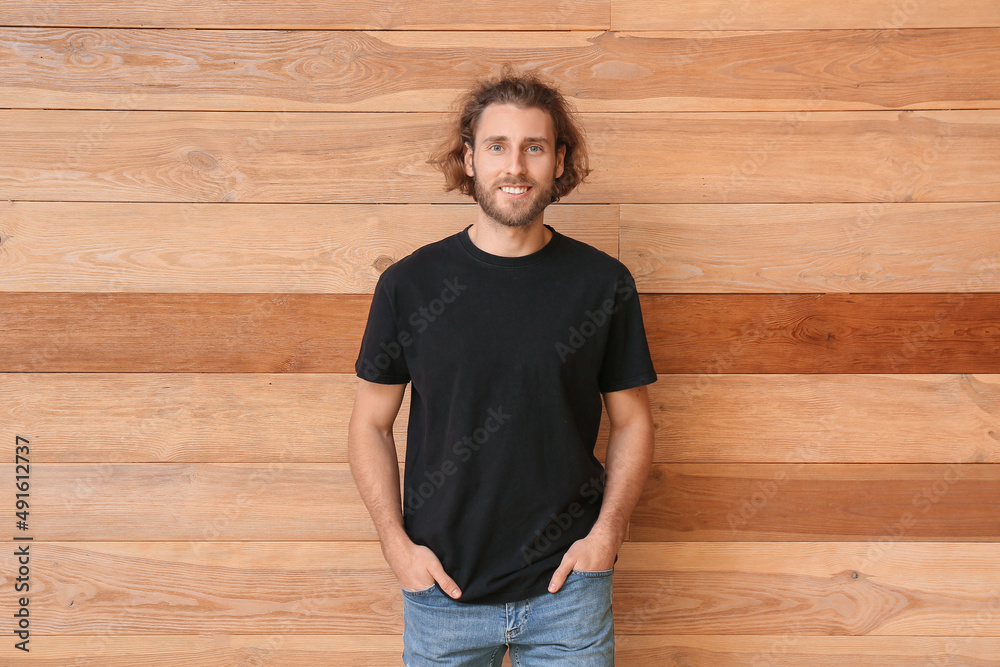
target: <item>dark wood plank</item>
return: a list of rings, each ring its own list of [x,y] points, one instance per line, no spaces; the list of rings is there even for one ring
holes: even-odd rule
[[[135,294],[0,293],[0,372],[352,372],[371,300],[369,295]],[[832,295],[640,295],[645,327],[655,367],[661,373],[1000,373],[1000,294],[836,294]]]
[[[536,32],[413,32],[189,30],[31,28],[0,28],[0,51],[6,53],[0,95],[13,108],[50,108],[165,110],[445,111],[474,76],[495,73],[502,62],[543,69],[581,111],[784,111],[904,108],[996,108],[1000,103],[1000,34],[996,28],[909,30],[898,31],[846,30],[687,33],[550,32],[542,41]]]
[[[139,4],[124,5],[119,2],[85,2],[81,0],[58,0],[42,3],[26,0],[6,0],[0,16],[0,25],[177,28],[351,29],[355,30],[400,29],[459,29],[602,30],[610,28],[610,0],[579,0],[544,3],[522,0],[499,4],[486,0],[469,0],[460,4],[444,1],[413,3],[396,0],[315,0],[305,3],[290,3],[279,0],[238,0],[221,5],[214,2],[197,1],[178,3],[174,0],[148,0]]]
[[[1000,294],[947,294],[697,295],[647,295],[641,300],[647,337],[658,373],[994,373],[1000,371]]]
[[[54,201],[185,201],[321,203],[468,203],[463,195],[444,193],[442,176],[425,161],[447,129],[444,113],[359,113],[0,110],[0,182],[5,198]],[[963,202],[1000,200],[1000,110],[953,111],[855,111],[691,113],[612,113],[580,115],[589,138],[595,172],[565,201],[569,203]]]
[[[876,543],[902,541],[992,541],[1000,531],[1000,464],[811,464],[655,464],[632,518],[630,539],[634,541],[868,541]]]

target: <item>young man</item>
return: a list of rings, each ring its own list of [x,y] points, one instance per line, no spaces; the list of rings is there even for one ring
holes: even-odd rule
[[[447,187],[471,195],[478,204],[476,220],[461,232],[422,247],[387,268],[378,279],[356,367],[359,382],[349,430],[349,457],[354,477],[379,534],[384,555],[401,586],[404,603],[404,664],[409,665],[498,665],[509,647],[513,665],[613,666],[614,642],[611,600],[613,566],[652,459],[653,427],[646,385],[656,381],[632,275],[620,261],[543,223],[544,208],[572,190],[589,172],[583,136],[559,92],[536,77],[506,70],[499,78],[482,82],[465,95],[453,134],[431,159],[445,174]],[[411,391],[402,498],[392,428],[408,381]],[[600,422],[602,395],[611,423],[605,470],[593,454]]]

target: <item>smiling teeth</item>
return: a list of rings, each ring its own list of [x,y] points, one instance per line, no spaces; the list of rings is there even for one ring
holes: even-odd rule
[[[516,186],[502,186],[501,189],[505,192],[511,194],[521,194],[525,193],[528,189],[527,187]]]

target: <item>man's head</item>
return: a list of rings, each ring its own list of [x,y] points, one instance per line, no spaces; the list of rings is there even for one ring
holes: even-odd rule
[[[528,225],[551,203],[572,191],[590,172],[583,133],[562,96],[555,87],[542,81],[537,75],[516,72],[506,66],[498,77],[481,81],[460,98],[458,117],[449,135],[429,160],[444,172],[447,191],[456,190],[473,197],[488,215],[503,224],[514,227]],[[518,184],[521,188],[503,187]]]

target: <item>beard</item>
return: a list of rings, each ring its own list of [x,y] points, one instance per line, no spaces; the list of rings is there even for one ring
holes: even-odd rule
[[[539,190],[535,181],[529,179],[519,182],[499,180],[489,188],[483,184],[473,168],[474,180],[475,199],[486,215],[498,223],[508,227],[515,228],[527,227],[536,219],[553,200],[555,184],[551,184],[547,190]],[[509,200],[509,207],[502,207],[497,201],[498,188],[503,185],[526,185],[531,188],[529,198],[522,200]]]

